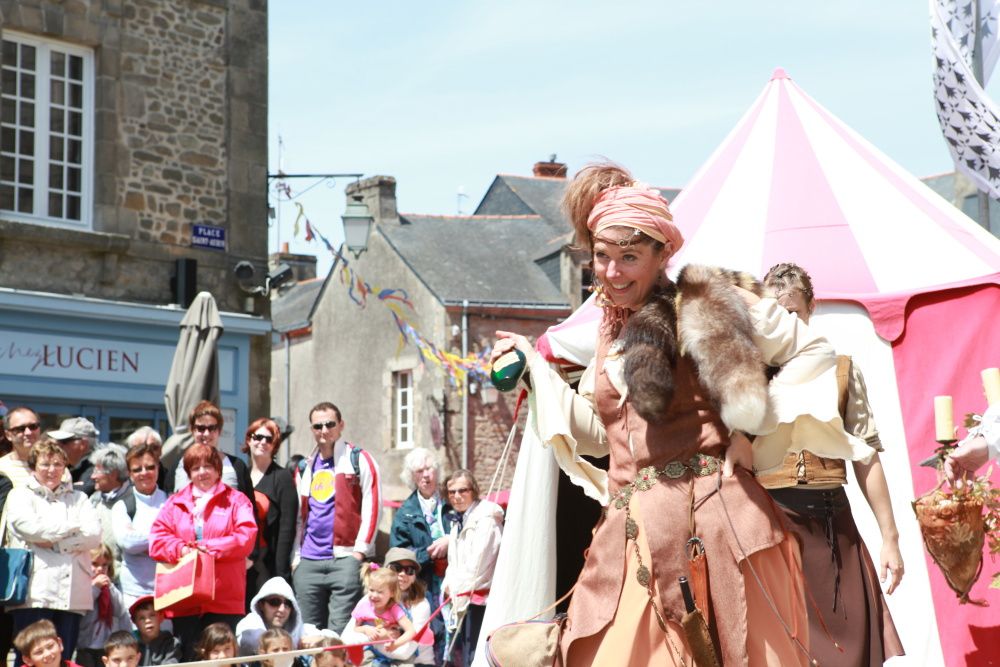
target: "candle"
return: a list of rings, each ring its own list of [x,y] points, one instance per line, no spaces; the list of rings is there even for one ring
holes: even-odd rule
[[[936,439],[938,441],[951,441],[955,439],[955,432],[953,422],[953,402],[951,396],[934,396],[934,404]]]
[[[981,371],[981,376],[987,403],[987,407],[1000,403],[1000,368],[988,368]]]

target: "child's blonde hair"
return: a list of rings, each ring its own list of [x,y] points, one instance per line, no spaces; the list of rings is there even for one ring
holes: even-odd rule
[[[389,568],[385,567],[381,567],[376,563],[364,563],[361,569],[361,578],[366,591],[370,590],[376,586],[386,588],[389,592],[390,598],[389,602],[391,604],[399,601],[400,596],[397,574]]]
[[[342,661],[347,662],[347,655],[345,649],[328,650],[315,654],[313,660],[315,667],[328,667],[333,659],[338,658]],[[338,646],[343,646],[344,642],[339,638],[333,637],[323,637],[316,647],[330,648]]]
[[[102,542],[99,546],[90,551],[91,562],[102,557],[107,561],[108,567],[108,577],[113,580],[115,579],[114,562],[114,555],[111,549],[106,543]]]
[[[286,639],[291,643],[293,650],[295,647],[291,634],[282,628],[270,628],[261,635],[259,639],[258,649],[258,653],[264,653],[269,652],[271,647],[280,639]]]
[[[207,657],[212,650],[222,645],[229,644],[233,647],[234,657],[239,655],[238,645],[232,630],[228,624],[220,622],[209,625],[203,629],[196,647],[196,655],[200,660],[208,659]]]
[[[35,644],[41,641],[49,639],[60,639],[54,625],[50,620],[44,619],[35,622],[22,629],[14,638],[13,642],[16,649],[23,656],[29,655]]]

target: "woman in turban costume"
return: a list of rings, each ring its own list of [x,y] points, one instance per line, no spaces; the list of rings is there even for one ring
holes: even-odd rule
[[[720,661],[726,665],[808,665],[808,626],[797,544],[787,535],[777,511],[751,472],[751,442],[740,432],[763,433],[792,418],[773,406],[762,364],[783,367],[774,383],[807,384],[828,375],[836,362],[832,347],[772,300],[735,286],[731,272],[694,266],[684,267],[674,284],[665,274],[668,261],[684,242],[659,191],[635,182],[628,172],[614,164],[596,164],[583,169],[569,185],[564,203],[573,221],[578,246],[591,250],[598,301],[604,311],[594,357],[575,390],[519,335],[499,331],[493,360],[517,347],[528,359],[525,383],[532,390],[538,434],[573,481],[606,506],[573,595],[560,646],[566,665],[692,665],[692,649],[680,625],[685,609],[678,577],[691,577],[687,540],[698,537],[707,559],[709,599],[696,601],[706,613]],[[611,455],[607,476],[580,457]],[[785,451],[768,453],[780,461]]]

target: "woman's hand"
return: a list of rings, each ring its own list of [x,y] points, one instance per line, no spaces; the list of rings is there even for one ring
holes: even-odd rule
[[[890,584],[887,590],[887,594],[891,595],[897,587],[903,578],[904,570],[903,560],[899,548],[897,540],[885,540],[882,545],[880,555],[881,566],[880,570],[880,581],[884,584],[887,579],[887,574],[891,572],[892,578]]]
[[[735,471],[736,465],[751,471],[753,464],[752,444],[745,434],[739,431],[734,431],[730,437],[730,443],[725,452],[725,457],[723,467],[723,477],[732,477]]]
[[[490,363],[495,362],[498,358],[515,348],[520,350],[525,356],[528,362],[532,359],[535,353],[534,348],[524,336],[511,332],[497,330],[495,333],[498,339],[494,346],[491,354]]]
[[[432,544],[427,547],[427,551],[429,556],[434,559],[438,559],[446,557],[448,552],[448,548],[449,536],[444,536],[435,540]]]

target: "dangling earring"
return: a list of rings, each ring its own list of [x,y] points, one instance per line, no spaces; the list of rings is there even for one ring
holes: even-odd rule
[[[590,290],[596,294],[595,303],[602,308],[613,305],[604,292],[603,286],[597,278],[593,278]]]

